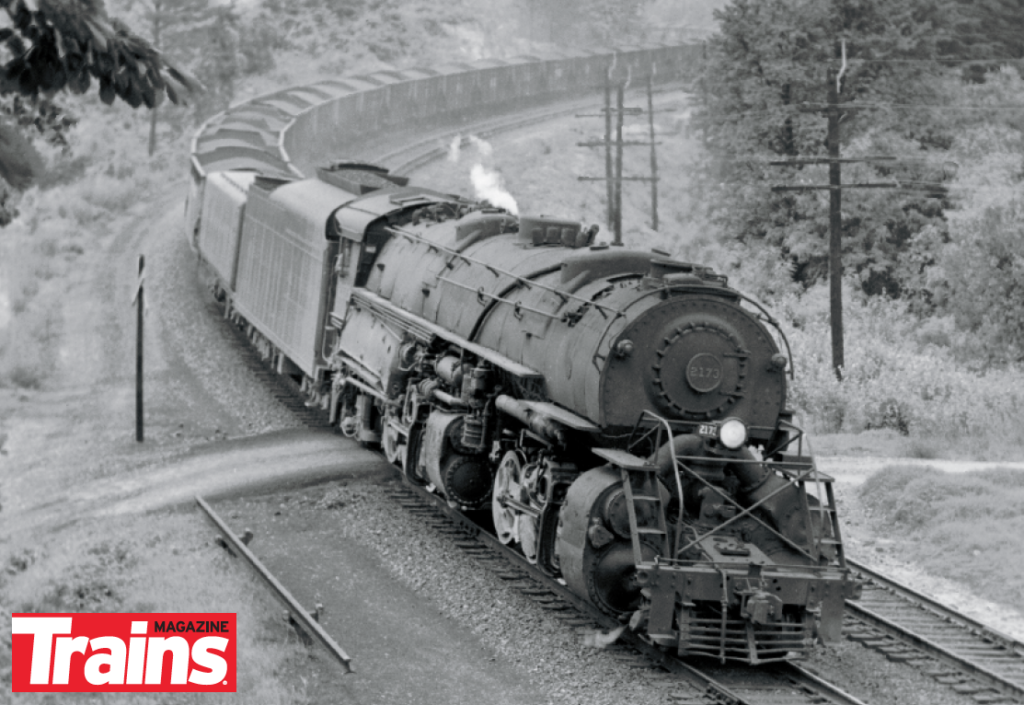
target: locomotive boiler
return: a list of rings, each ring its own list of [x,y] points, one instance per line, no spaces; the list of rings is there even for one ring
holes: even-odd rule
[[[311,402],[325,406],[341,432],[364,443],[377,444],[409,481],[427,487],[461,510],[489,517],[498,538],[578,594],[657,644],[676,653],[752,663],[770,662],[806,652],[815,641],[839,638],[844,600],[859,589],[846,568],[830,479],[818,471],[785,404],[790,357],[779,348],[784,339],[768,314],[708,268],[672,259],[667,254],[614,248],[596,241],[597,228],[553,216],[514,216],[486,204],[418,187],[369,165],[339,163],[308,180],[228,171],[207,176],[196,243],[230,316],[244,325],[278,370],[299,379]]]

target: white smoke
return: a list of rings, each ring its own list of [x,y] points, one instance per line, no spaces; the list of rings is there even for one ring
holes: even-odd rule
[[[461,141],[461,135],[455,135],[452,140],[448,148],[448,161],[454,163],[458,163],[460,157]]]
[[[475,146],[482,157],[490,157],[493,153],[493,148],[490,143],[474,135],[470,135],[468,139]]]
[[[494,206],[506,209],[514,215],[518,215],[518,206],[514,198],[504,187],[500,173],[482,163],[493,156],[493,146],[486,141],[474,135],[469,135],[467,141],[477,151],[478,159],[471,169],[470,177],[475,193],[476,198],[490,202]],[[462,139],[461,135],[455,135],[448,147],[448,162],[458,163],[461,156]]]
[[[0,331],[3,331],[9,325],[11,317],[10,304],[9,298],[7,292],[7,286],[2,276],[0,276]]]
[[[514,198],[504,187],[501,176],[498,172],[487,168],[482,163],[477,163],[471,169],[470,176],[477,198],[488,201],[495,206],[506,209],[514,215],[518,215],[518,206]]]

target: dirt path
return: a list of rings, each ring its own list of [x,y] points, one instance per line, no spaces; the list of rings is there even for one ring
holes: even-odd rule
[[[52,506],[51,513],[38,516],[33,523],[67,518],[56,499],[94,480],[130,472],[133,467],[157,462],[183,449],[184,442],[195,440],[197,423],[186,424],[193,432],[175,437],[168,430],[181,424],[177,411],[183,387],[194,387],[187,370],[175,365],[166,342],[165,320],[158,313],[161,291],[151,273],[146,284],[151,301],[146,319],[145,360],[147,443],[135,444],[134,393],[135,312],[131,301],[137,278],[137,256],[144,248],[159,253],[167,248],[185,190],[175,187],[149,205],[117,219],[108,234],[71,269],[63,304],[58,364],[41,391],[11,393],[5,389],[0,410],[8,436],[1,476],[6,519],[16,527],[20,524],[19,513],[31,506]],[[162,258],[150,256],[151,268],[159,268]]]

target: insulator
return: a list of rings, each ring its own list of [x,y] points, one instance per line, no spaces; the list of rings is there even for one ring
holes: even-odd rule
[[[461,443],[462,446],[468,449],[481,450],[485,447],[486,441],[486,431],[484,419],[479,416],[466,415],[463,420]]]

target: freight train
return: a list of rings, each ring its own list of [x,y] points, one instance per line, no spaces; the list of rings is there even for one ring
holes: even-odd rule
[[[307,179],[294,170],[230,159],[211,171],[195,151],[187,231],[226,310],[281,373],[294,376],[311,403],[323,406],[342,434],[379,447],[411,483],[426,486],[460,510],[489,516],[497,537],[594,605],[672,653],[757,664],[803,655],[817,641],[839,639],[844,601],[859,590],[846,566],[830,478],[818,472],[787,406],[787,376],[793,373],[783,336],[768,313],[707,267],[672,259],[665,253],[614,248],[597,241],[597,228],[560,217],[515,215],[489,204],[409,184],[380,167],[356,162],[332,162]],[[223,131],[233,120],[229,112],[213,129]]]

